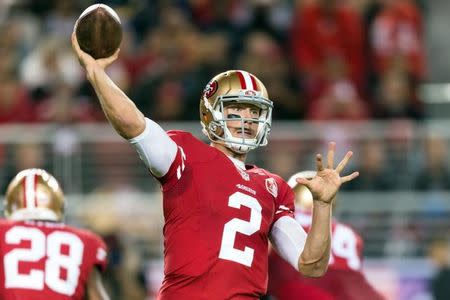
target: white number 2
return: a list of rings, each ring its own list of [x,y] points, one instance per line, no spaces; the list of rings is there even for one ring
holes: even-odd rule
[[[72,296],[75,292],[77,286],[80,273],[80,266],[82,262],[83,252],[84,245],[79,237],[69,232],[55,231],[48,235],[47,238],[43,232],[37,228],[17,226],[7,231],[5,235],[5,240],[6,244],[15,245],[19,244],[24,240],[30,240],[30,248],[13,249],[4,256],[5,288],[20,288],[38,290],[43,290],[45,284],[54,291],[65,295]],[[37,262],[47,256],[45,263],[45,270],[31,269],[28,274],[19,274],[19,262]],[[68,254],[61,253],[62,245],[68,246]],[[60,273],[62,268],[66,270],[66,279],[62,279]]]
[[[261,212],[262,208],[258,201],[255,198],[237,191],[229,197],[228,206],[235,208],[240,209],[241,205],[251,209],[250,220],[246,221],[236,218],[231,220],[225,224],[222,239],[219,258],[236,262],[244,265],[250,267],[252,263],[254,255],[254,249],[246,246],[243,250],[234,248],[234,245],[237,232],[250,236],[260,229],[262,218]]]

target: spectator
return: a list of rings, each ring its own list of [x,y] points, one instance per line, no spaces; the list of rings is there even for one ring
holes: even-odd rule
[[[369,190],[373,191],[375,190],[384,191],[392,189],[394,187],[395,183],[389,175],[389,170],[384,162],[386,162],[384,145],[382,140],[370,139],[362,143],[360,151],[361,155],[358,161],[359,165],[356,167],[362,170],[358,182],[349,184],[346,188],[349,190]]]
[[[43,27],[46,33],[51,35],[51,36],[63,39],[69,37],[73,30],[73,26],[76,21],[78,16],[76,12],[77,12],[79,8],[78,1],[63,0],[59,0],[54,2],[54,7],[48,14],[46,18],[44,18],[45,22]]]
[[[291,75],[288,61],[286,60],[282,49],[271,36],[263,32],[253,32],[246,37],[244,51],[238,60],[237,69],[246,69],[251,71],[261,77],[271,88],[271,94],[278,104],[278,108],[273,117],[280,119],[299,119],[302,115],[301,109],[303,102],[298,94],[294,91],[295,85]]]
[[[425,164],[418,173],[414,185],[416,189],[429,191],[434,190],[450,190],[450,175],[449,162],[447,158],[448,149],[446,141],[439,137],[435,136],[431,136],[426,139],[424,147],[425,160]]]
[[[375,105],[375,117],[382,119],[393,119],[397,118],[420,119],[423,117],[422,104],[415,98],[414,91],[414,87],[407,74],[399,70],[393,69],[382,75]]]
[[[384,249],[384,255],[391,258],[411,257],[418,256],[420,253],[421,246],[420,248],[421,235],[420,228],[415,220],[405,217],[405,218],[394,220],[390,233],[388,233],[388,239],[386,242]]]
[[[393,61],[400,57],[406,61],[406,68],[409,75],[416,79],[422,79],[425,77],[426,69],[423,30],[423,22],[421,14],[413,0],[382,0],[383,7],[375,20],[372,28],[370,41],[375,60],[375,68],[378,74],[381,75],[388,70]]]
[[[15,63],[14,54],[9,51],[0,49],[0,124],[4,123],[19,122],[30,122],[34,120],[34,108],[26,90],[18,79],[15,74]]]
[[[434,300],[446,300],[450,294],[450,249],[449,244],[447,239],[439,239],[432,242],[429,248],[429,256],[432,262],[436,267],[436,272],[433,277],[430,283],[430,289],[432,293]]]
[[[77,61],[69,51],[70,49],[66,41],[56,38],[50,37],[42,40],[40,44],[30,53],[26,56],[20,67],[20,76],[22,81],[31,92],[33,93],[35,100],[41,100],[51,95],[56,84],[63,83],[73,87],[77,87],[81,83],[82,75],[80,68]]]
[[[308,119],[315,120],[336,120],[351,121],[364,120],[368,118],[369,113],[365,103],[359,96],[356,88],[352,82],[347,80],[341,80],[329,84],[322,92],[318,99],[312,102],[308,112]]]
[[[290,40],[292,48],[292,56],[300,74],[304,77],[305,83],[305,87],[311,95],[320,90],[320,84],[328,79],[330,71],[330,65],[334,65],[334,61],[339,61],[344,68],[346,74],[359,88],[363,87],[365,67],[363,59],[364,43],[363,26],[359,15],[354,9],[347,5],[335,0],[320,0],[301,7],[299,6],[293,20]]]

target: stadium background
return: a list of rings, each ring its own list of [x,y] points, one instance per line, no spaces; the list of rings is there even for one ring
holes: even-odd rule
[[[353,225],[363,236],[365,243],[365,272],[373,285],[391,300],[432,299],[427,285],[437,269],[429,250],[435,240],[450,240],[450,121],[450,72],[448,22],[449,1],[443,0],[422,1],[404,0],[257,0],[239,1],[187,0],[169,1],[117,0],[104,2],[119,11],[125,31],[120,58],[108,71],[147,116],[162,123],[165,129],[178,128],[189,130],[201,137],[198,115],[198,96],[211,76],[226,69],[245,69],[257,75],[268,87],[270,98],[275,101],[273,129],[268,147],[251,154],[250,160],[286,178],[296,171],[314,168],[314,153],[324,150],[326,141],[335,140],[341,150],[350,148],[356,153],[351,167],[360,171],[360,178],[344,187],[338,198],[336,216],[342,221]],[[71,50],[69,40],[76,17],[93,1],[47,0],[0,0],[0,190],[3,194],[7,183],[19,170],[32,167],[46,168],[61,181],[68,198],[67,223],[91,228],[102,235],[111,249],[110,264],[105,280],[113,299],[152,299],[161,278],[161,242],[162,212],[158,185],[146,172],[132,148],[117,136],[106,122],[93,94]],[[321,2],[336,5],[323,8]],[[325,17],[324,9],[333,12]]]

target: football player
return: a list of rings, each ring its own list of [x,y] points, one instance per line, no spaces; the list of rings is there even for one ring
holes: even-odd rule
[[[105,300],[109,299],[104,290],[99,271],[104,269],[106,265],[106,247],[103,241],[96,235],[88,231],[79,229],[66,225],[62,222],[64,215],[64,195],[56,179],[44,170],[40,169],[28,169],[18,173],[8,186],[5,198],[4,212],[6,219],[0,219],[0,299],[32,300],[79,300],[83,299],[94,300]]]
[[[211,144],[206,144],[184,131],[165,131],[155,122],[143,116],[132,101],[115,85],[105,72],[105,68],[117,59],[118,51],[109,58],[95,60],[80,49],[73,33],[72,42],[74,50],[86,72],[88,79],[95,90],[105,115],[117,132],[134,146],[151,174],[160,182],[163,195],[165,275],[158,299],[257,299],[266,292],[268,271],[268,241],[270,237],[283,257],[302,274],[315,277],[323,275],[327,267],[329,258],[331,223],[331,203],[341,184],[358,176],[357,171],[344,177],[340,174],[353,153],[349,151],[338,165],[334,165],[335,143],[329,143],[327,160],[323,164],[321,155],[316,156],[317,176],[310,180],[298,179],[313,191],[316,208],[308,236],[293,217],[294,205],[294,195],[290,187],[278,176],[256,166],[244,164],[248,152],[266,144],[271,125],[271,118],[273,105],[262,82],[253,75],[245,71],[233,70],[218,74],[207,85],[200,98],[200,118],[203,129]]]
[[[363,241],[359,234],[349,226],[333,219],[332,224],[332,236],[330,261],[328,269],[324,276],[313,280],[301,276],[275,252],[271,251],[269,257],[269,293],[278,299],[289,300],[313,299],[322,300],[357,300],[362,299],[379,300],[384,299],[368,282],[364,276],[362,270]],[[296,211],[295,218],[308,233],[311,228],[313,209],[313,199],[311,193],[307,187],[297,182],[297,178],[312,179],[317,173],[313,171],[304,171],[293,175],[288,181],[289,186],[294,190]]]

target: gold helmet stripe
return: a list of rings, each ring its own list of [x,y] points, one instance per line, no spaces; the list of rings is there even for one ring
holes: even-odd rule
[[[37,192],[36,194],[37,186],[37,182],[38,178],[37,178],[36,174],[30,174],[28,175],[27,175],[24,181],[23,180],[25,187],[24,186],[25,196],[25,203],[24,203],[26,208],[33,208],[37,207]]]

